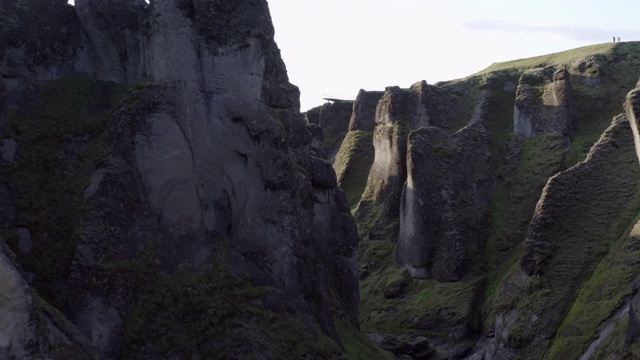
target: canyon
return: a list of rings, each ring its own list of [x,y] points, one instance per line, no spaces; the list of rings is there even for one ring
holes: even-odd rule
[[[587,359],[639,357],[640,224],[640,89],[640,42],[600,44],[532,58],[496,64],[466,78],[432,84],[420,80],[410,87],[361,90],[354,101],[334,100],[301,114],[298,88],[289,82],[265,0],[77,0],[74,7],[65,1],[1,0],[0,15],[0,130],[3,136],[0,181],[0,359],[473,359]]]

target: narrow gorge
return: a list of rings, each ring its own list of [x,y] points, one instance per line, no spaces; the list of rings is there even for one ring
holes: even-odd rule
[[[581,359],[640,358],[640,124],[640,42],[600,44],[537,57],[495,64],[466,78],[432,84],[420,80],[408,88],[361,89],[354,101],[334,100],[301,114],[299,89],[290,82],[275,39],[267,0],[76,0],[74,7],[64,0],[0,0],[0,129],[3,138],[0,177],[0,359]]]

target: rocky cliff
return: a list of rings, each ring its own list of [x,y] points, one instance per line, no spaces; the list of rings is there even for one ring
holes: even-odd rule
[[[343,193],[339,189],[322,140],[322,129],[305,122],[299,111],[299,91],[290,83],[276,44],[266,1],[208,1],[192,0],[114,1],[77,0],[75,8],[62,1],[2,1],[2,100],[0,107],[4,137],[3,176],[6,192],[2,235],[16,259],[2,254],[1,261],[13,298],[2,308],[4,324],[0,344],[4,357],[38,357],[67,358],[72,351],[75,358],[242,358],[259,353],[264,358],[337,358],[355,349],[383,356],[358,332],[357,231]],[[40,298],[43,306],[32,305]]]
[[[421,82],[408,89],[389,87],[377,103],[374,131],[355,121],[365,132],[350,129],[334,165],[338,175],[359,167],[361,176],[341,176],[340,186],[347,192],[360,231],[361,327],[375,342],[400,358],[429,359],[593,359],[608,355],[637,357],[637,295],[639,268],[634,260],[637,242],[638,189],[633,138],[637,138],[636,89],[627,95],[626,118],[618,104],[636,84],[640,44],[599,45],[533,58],[498,64],[468,78],[431,85]],[[357,154],[372,154],[371,168],[363,167]],[[366,189],[358,191],[357,182],[367,177]],[[356,100],[353,117],[357,117],[363,103]],[[365,139],[350,141],[351,135],[359,134]]]
[[[298,89],[290,83],[276,44],[266,1],[164,0],[78,0],[75,8],[62,1],[0,1],[0,128],[3,137],[0,175],[0,358],[111,359],[231,358],[382,359],[394,356],[405,359],[584,359],[638,357],[640,268],[638,257],[640,189],[638,182],[638,76],[640,45],[636,43],[605,44],[495,65],[468,78],[433,84],[421,81],[406,89],[391,85],[383,91],[360,91],[354,103],[300,114]],[[333,171],[328,158],[339,147]],[[628,92],[624,117],[620,104]]]
[[[413,278],[432,278],[441,281],[452,281],[459,280],[470,272],[477,265],[478,259],[471,255],[479,252],[486,242],[488,223],[486,204],[488,200],[487,188],[491,158],[488,134],[481,124],[473,124],[450,136],[437,127],[421,128],[410,133],[408,139],[407,167],[408,174],[401,198],[398,240],[398,264],[405,267]]]
[[[333,100],[322,105],[308,110],[305,114],[305,118],[308,123],[316,124],[322,127],[324,135],[323,143],[326,144],[328,151],[328,158],[332,163],[335,159],[336,155],[347,133],[353,110],[353,101],[345,100]]]

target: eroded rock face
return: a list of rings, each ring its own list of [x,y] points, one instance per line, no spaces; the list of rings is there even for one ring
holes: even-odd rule
[[[514,134],[529,137],[545,133],[558,133],[566,135],[575,127],[575,115],[572,103],[573,96],[568,71],[564,70],[559,70],[550,75],[551,68],[541,68],[528,71],[521,75],[516,93],[516,101],[514,111]]]
[[[114,270],[113,266],[138,266],[171,273],[186,266],[199,272],[220,261],[256,288],[264,286],[268,295],[261,295],[260,307],[279,316],[299,316],[305,319],[306,338],[317,339],[319,332],[334,339],[339,349],[341,344],[334,322],[339,312],[341,321],[357,324],[358,297],[356,249],[358,238],[354,222],[321,142],[322,130],[308,126],[299,112],[299,90],[290,83],[273,37],[274,32],[266,1],[252,0],[239,2],[154,0],[149,6],[142,1],[78,1],[75,8],[59,3],[55,9],[69,14],[78,30],[78,39],[61,41],[64,52],[84,43],[87,55],[82,67],[63,53],[53,66],[70,63],[69,72],[87,69],[101,79],[125,83],[142,80],[130,89],[117,109],[89,109],[105,116],[111,114],[106,141],[98,145],[109,153],[109,163],[93,170],[81,192],[83,212],[75,225],[82,230],[75,237],[59,281],[68,285],[68,308],[62,309],[81,329],[101,358],[118,357],[124,327],[131,326],[130,318],[142,285],[139,272]],[[19,70],[28,67],[19,44],[8,44],[7,57],[13,68],[9,71],[32,81],[35,90],[45,78]],[[76,148],[97,141],[94,133],[79,136]],[[80,150],[65,146],[73,164]],[[55,79],[67,74],[66,69],[50,76]],[[236,356],[255,351],[246,346]],[[33,233],[34,244],[44,235]],[[20,159],[22,147],[18,143],[16,157]]]
[[[384,92],[380,91],[370,91],[360,90],[354,103],[349,123],[349,130],[341,144],[333,165],[336,172],[337,180],[340,188],[344,190],[351,206],[354,207],[358,204],[367,184],[369,170],[374,159],[373,134],[375,127],[375,117],[377,105]]]
[[[486,205],[488,198],[487,183],[488,185],[491,154],[488,135],[480,123],[466,127],[450,136],[440,129],[433,127],[419,129],[410,133],[408,141],[407,164],[407,181],[403,190],[400,211],[400,230],[398,240],[398,263],[408,269],[411,276],[421,278],[433,278],[439,281],[451,281],[460,280],[477,259],[473,254],[478,254],[486,242],[488,222]]]
[[[341,100],[326,103],[318,107],[309,110],[305,113],[305,117],[308,122],[320,125],[324,133],[324,141],[327,146],[329,159],[334,160],[345,137],[349,128],[349,123],[353,113],[354,101]]]
[[[147,3],[143,0],[120,0],[112,1],[78,0],[75,4],[76,13],[89,41],[93,55],[96,72],[98,79],[124,83],[136,81],[144,73],[142,60],[143,52],[143,30],[140,26],[146,14]]]
[[[390,219],[397,219],[398,214],[400,194],[406,178],[406,140],[409,130],[429,125],[429,117],[427,113],[426,96],[427,83],[423,81],[413,85],[408,89],[402,89],[398,87],[388,87],[377,104],[375,121],[376,125],[373,136],[374,154],[374,160],[370,170],[365,195],[377,203],[382,204],[385,218]]]
[[[78,330],[59,313],[47,312],[44,306],[44,301],[40,299],[40,304],[36,304],[32,291],[15,265],[15,257],[8,251],[5,242],[0,238],[0,295],[0,348],[0,357],[8,359],[21,359],[47,356],[52,358],[59,357],[71,357],[81,359],[90,359],[94,356],[85,344],[80,342]]]
[[[630,124],[635,146],[637,156],[640,161],[640,88],[636,87],[636,88],[628,93],[624,106],[626,113],[628,119]]]
[[[531,222],[520,262],[520,270],[511,274],[496,292],[495,306],[499,308],[513,299],[515,303],[509,306],[511,310],[499,312],[499,317],[510,319],[500,331],[496,328],[496,340],[508,349],[527,352],[534,358],[540,356],[541,343],[552,337],[574,302],[580,287],[591,275],[602,256],[602,252],[614,243],[636,214],[640,203],[635,195],[640,188],[635,163],[636,157],[631,146],[633,140],[627,119],[623,116],[615,117],[611,125],[591,150],[585,161],[550,178],[542,193]]]
[[[29,354],[28,344],[35,339],[33,326],[30,322],[33,301],[28,286],[3,250],[0,254],[0,282],[2,285],[2,297],[0,301],[0,326],[0,353],[2,353],[8,358],[12,357],[23,358]]]

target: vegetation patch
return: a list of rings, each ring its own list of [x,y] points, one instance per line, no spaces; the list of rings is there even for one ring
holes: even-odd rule
[[[362,332],[356,329],[351,325],[344,322],[338,322],[336,327],[344,345],[344,357],[348,360],[369,360],[373,359],[380,360],[394,360],[397,358],[394,355],[381,349],[375,344]]]
[[[628,123],[619,119],[607,131],[584,162],[552,178],[544,191],[529,230],[521,262],[522,269],[531,276],[519,272],[506,277],[495,296],[494,305],[496,311],[509,311],[517,309],[520,314],[509,337],[516,342],[520,339],[526,343],[535,336],[554,334],[564,318],[569,312],[582,284],[595,274],[596,267],[615,246],[637,213],[640,202],[637,164]],[[574,309],[580,314],[584,306],[597,317],[603,318],[616,309],[619,296],[629,290],[617,288],[608,290],[613,299],[597,297],[589,301],[583,299]],[[590,337],[593,333],[593,326],[585,323],[584,336]],[[567,336],[575,336],[567,322]]]
[[[622,236],[598,265],[590,278],[581,289],[569,312],[560,326],[549,351],[544,359],[563,359],[578,358],[593,340],[598,330],[598,326],[622,306],[626,297],[631,296],[634,290],[631,285],[640,271],[640,223],[636,223],[635,227]]]
[[[341,359],[344,352],[360,351],[367,343],[356,330],[345,325],[340,333],[348,339],[345,349],[320,331],[313,321],[303,314],[289,313],[275,313],[263,307],[264,298],[276,290],[268,287],[257,287],[250,284],[249,280],[236,275],[219,259],[209,268],[198,273],[183,265],[173,274],[159,273],[156,278],[141,290],[141,294],[124,327],[124,348],[122,353],[133,359],[162,358],[178,357],[183,358],[233,358],[240,354],[261,354],[269,358],[280,359],[288,358],[297,359],[313,356],[324,359]]]
[[[496,63],[481,71],[472,76],[480,75],[502,70],[514,70],[521,71],[549,66],[561,67],[574,62],[579,59],[600,54],[607,55],[612,54],[617,44],[611,43],[604,43],[577,48],[560,52],[528,58]]]
[[[339,187],[344,191],[352,211],[355,210],[366,187],[370,168],[373,162],[374,154],[372,131],[367,131],[358,130],[348,132],[337,155],[333,166],[336,173]]]
[[[7,136],[15,139],[17,143],[16,158],[10,166],[4,169],[17,209],[16,227],[29,228],[33,245],[30,253],[24,253],[17,244],[17,236],[8,236],[8,243],[18,256],[26,271],[33,273],[35,286],[42,295],[56,307],[65,304],[66,284],[71,263],[74,256],[78,228],[84,212],[84,191],[90,183],[91,174],[98,168],[107,164],[110,152],[105,143],[108,137],[109,120],[123,95],[124,87],[115,83],[98,81],[88,75],[80,75],[46,83],[42,88],[37,101],[23,113],[15,114],[10,118]]]

